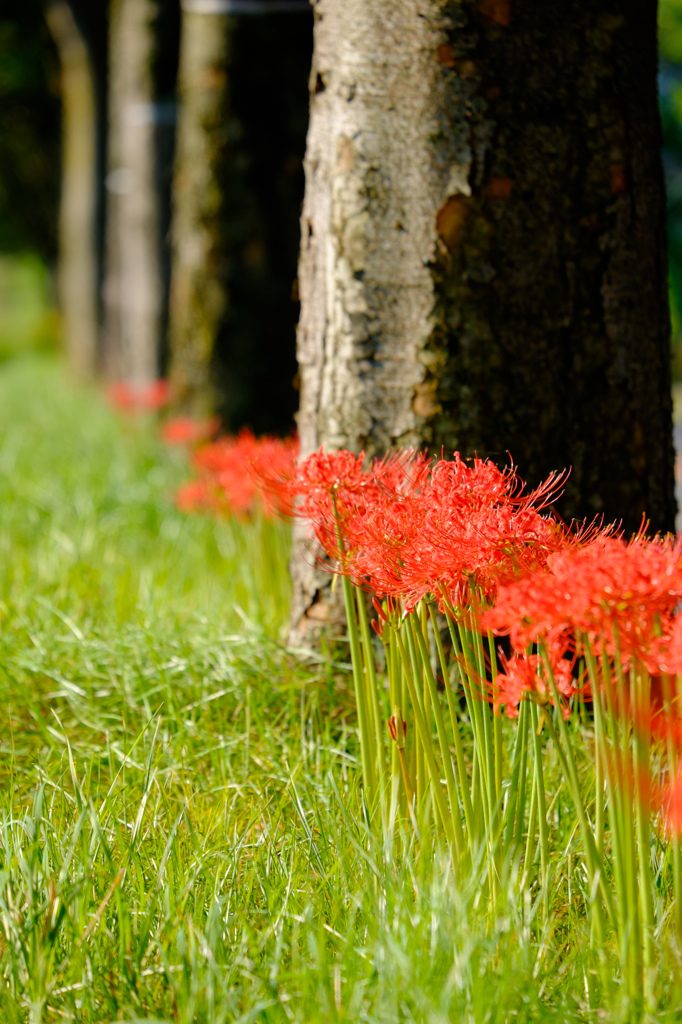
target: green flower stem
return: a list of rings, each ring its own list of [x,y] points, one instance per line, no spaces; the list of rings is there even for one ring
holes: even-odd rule
[[[464,668],[463,679],[465,696],[474,738],[474,749],[483,797],[481,804],[483,809],[485,822],[485,832],[491,834],[492,810],[490,796],[490,781],[491,761],[487,756],[487,750],[482,712],[482,702],[475,692],[475,682],[476,672],[469,632],[461,621],[457,621],[459,637],[458,647],[461,651]]]
[[[498,814],[498,792],[495,785],[496,777],[491,717],[491,710],[487,702],[481,700],[477,702],[483,726],[483,735],[485,748],[486,777],[490,827],[491,833],[496,832],[495,821]],[[472,631],[479,681],[479,685],[485,686],[486,674],[486,668],[482,637],[477,631]]]
[[[458,859],[462,857],[466,845],[461,823],[458,788],[455,778],[450,750],[436,681],[431,667],[427,643],[421,628],[422,623],[409,616],[410,626],[420,648],[425,677],[430,691],[431,705],[433,709],[449,799],[455,842],[455,848]]]
[[[611,832],[611,850],[617,899],[615,923],[619,940],[622,967],[625,972],[627,965],[628,923],[628,891],[624,861],[623,842],[621,833],[625,811],[621,806],[622,792],[623,787],[618,785],[618,770],[616,769],[614,779],[614,755],[608,751],[607,721],[611,722],[613,727],[617,729],[612,713],[605,717],[602,702],[597,668],[593,653],[585,637],[583,640],[583,646],[593,697],[593,709],[595,728],[595,738],[600,761],[604,767]],[[605,691],[610,690],[610,682],[606,682]],[[597,848],[603,850],[603,841]]]
[[[527,835],[524,857],[524,869],[521,888],[526,888],[529,884],[533,862],[535,854],[535,821],[537,814],[538,793],[537,792],[537,778],[534,773],[532,784],[531,799],[529,813]]]
[[[673,893],[674,901],[673,914],[678,939],[682,937],[682,868],[680,835],[675,829],[670,842],[670,851],[672,863],[673,879]],[[663,674],[662,681],[665,720],[671,722],[678,716],[674,716],[673,679],[669,674]],[[678,769],[678,758],[677,749],[673,739],[672,730],[668,730],[666,741],[669,776],[672,780],[677,777]]]
[[[358,716],[363,776],[369,807],[373,807],[377,786],[374,768],[375,759],[370,745],[369,716],[363,677],[363,663],[360,645],[360,637],[353,596],[353,587],[347,576],[343,573],[345,556],[345,550],[340,525],[336,496],[334,492],[332,499],[337,542],[342,564],[342,583],[351,655],[351,661]]]
[[[650,809],[648,780],[651,742],[650,729],[650,676],[643,666],[635,666],[632,671],[635,700],[634,733],[635,747],[636,812],[637,820],[639,872],[639,891],[643,938],[644,980],[644,995],[648,1008],[653,1004],[653,975],[654,961],[653,930],[654,924],[651,861]]]
[[[594,753],[595,769],[595,826],[597,851],[602,860],[604,853],[605,811],[605,753],[597,736],[597,728],[596,721],[598,712],[594,710],[595,726],[595,749]],[[593,700],[594,705],[600,703],[601,697],[597,693]]]
[[[402,640],[402,629],[406,629],[407,647],[409,658],[403,660],[403,671],[406,682],[409,678],[408,686],[410,700],[414,706],[416,696],[416,702],[424,722],[425,732],[428,736],[428,731],[422,705],[422,699],[417,682],[421,675],[419,659],[412,638],[411,633],[404,620],[401,624],[401,629],[397,634],[402,657],[405,650]],[[418,807],[422,808],[425,795],[428,788],[427,774],[424,756],[422,732],[417,729],[414,739],[415,770],[417,803]],[[414,690],[410,687],[413,682]]]
[[[369,698],[368,702],[371,709],[375,735],[376,753],[376,766],[380,783],[386,776],[386,758],[384,738],[384,717],[380,703],[380,692],[376,672],[371,636],[371,631],[363,592],[356,587],[358,615],[361,631],[363,651],[365,655],[364,662],[366,686]],[[383,783],[381,788],[383,793]]]
[[[620,798],[618,808],[624,855],[624,869],[627,893],[626,912],[626,929],[629,942],[629,959],[632,996],[639,999],[642,990],[641,979],[643,952],[643,938],[639,894],[636,813],[633,818],[633,783],[636,790],[636,771],[634,746],[636,741],[627,707],[633,708],[637,706],[633,672],[625,674],[620,653],[618,628],[615,622],[613,628],[614,648],[615,686],[613,686],[606,655],[602,660],[608,674],[608,695],[611,717],[616,724],[618,741],[616,747],[618,754],[616,783]]]
[[[446,619],[454,654],[454,658],[461,680],[469,722],[472,731],[473,741],[471,787],[471,804],[474,809],[482,808],[484,817],[483,828],[477,827],[475,834],[478,839],[487,832],[487,806],[485,800],[481,799],[480,792],[482,788],[481,770],[479,760],[479,745],[477,733],[477,720],[474,712],[471,691],[471,682],[469,676],[469,664],[464,655],[458,629],[455,628],[454,611],[446,604]],[[480,826],[480,815],[476,815],[477,825]]]
[[[531,727],[533,743],[535,783],[537,795],[542,882],[544,897],[545,920],[549,915],[549,840],[547,828],[547,814],[542,757],[542,746],[540,736],[540,720],[538,706],[531,702],[530,710],[531,716]]]
[[[528,772],[527,771],[528,749],[527,733],[530,714],[528,702],[524,700],[522,708],[524,720],[520,763],[517,783],[518,791],[516,802],[516,824],[513,841],[514,850],[520,849],[523,843],[523,838],[525,830],[525,816]]]
[[[502,790],[502,765],[503,757],[502,744],[501,721],[499,715],[493,713],[493,738],[495,769],[495,785],[496,797],[498,797]],[[495,639],[492,632],[488,632],[488,645],[490,656],[491,676],[494,692],[495,681],[498,675],[497,656],[495,646]]]
[[[581,830],[590,885],[593,890],[596,881],[610,918],[615,924],[616,920],[612,895],[607,886],[602,863],[598,856],[593,833],[582,798],[575,761],[568,729],[561,710],[561,703],[546,649],[542,648],[542,655],[557,711],[557,717],[561,738],[560,742],[550,713],[544,717],[550,734],[555,744],[571,791]],[[595,893],[593,905],[596,919],[597,940],[599,944],[603,943],[605,927],[602,905]]]
[[[382,641],[384,645],[389,686],[390,714],[393,714],[396,707],[402,709],[401,700],[399,695],[400,685],[398,674],[399,661],[395,644],[394,631],[385,627],[382,636]],[[398,743],[391,743],[391,775],[395,779],[401,771],[400,759],[398,753]],[[403,763],[405,759],[403,750]]]
[[[453,688],[450,683],[448,665],[438,627],[435,606],[430,604],[429,610],[443,678],[454,745],[459,782],[459,790],[461,794],[466,826],[470,844],[475,837],[474,818],[465,759],[458,719],[457,711],[454,704]]]
[[[640,989],[638,964],[640,960],[639,921],[635,837],[631,793],[633,773],[629,727],[616,697],[616,689],[611,673],[608,654],[604,644],[601,663],[606,701],[605,720],[611,730],[611,749],[606,756],[608,760],[607,769],[610,780],[609,809],[616,876],[616,888],[621,906],[620,936],[621,956],[624,972],[629,972],[630,993],[636,996]],[[626,691],[620,659],[616,657],[615,664],[621,694]],[[584,637],[583,645],[589,653],[589,641]],[[597,679],[596,666],[592,671],[593,679]],[[604,737],[608,737],[608,731],[604,728]]]
[[[418,606],[406,619],[411,647],[415,657],[415,679],[420,689],[421,699],[421,704],[428,736],[433,737],[433,721],[434,715],[423,656],[416,640],[414,627],[416,622],[419,632],[420,610]],[[425,781],[428,777],[428,768],[423,752],[422,754],[422,763]],[[428,788],[428,783],[425,783],[425,793]]]
[[[642,924],[639,903],[639,885],[637,863],[637,856],[636,791],[635,768],[633,747],[634,737],[631,733],[631,725],[621,699],[616,711],[621,718],[619,732],[621,741],[620,762],[621,777],[616,780],[624,794],[619,809],[624,840],[624,861],[627,897],[626,908],[626,935],[629,947],[627,955],[630,972],[631,996],[636,999],[641,995],[641,979],[643,952]],[[621,694],[629,701],[632,709],[635,700],[634,681],[631,677],[624,679],[620,662],[616,660],[617,679]],[[633,816],[633,799],[635,804],[635,813]]]
[[[507,791],[506,800],[503,810],[503,816],[506,820],[505,843],[506,851],[512,847],[514,836],[514,827],[518,803],[519,791],[519,775],[522,763],[526,760],[524,754],[526,743],[528,707],[528,701],[523,701],[520,707],[512,761],[511,780]]]
[[[366,702],[366,694],[362,672],[363,666],[359,632],[355,611],[352,585],[346,576],[342,576],[344,599],[348,628],[352,669],[358,716],[363,776],[370,809],[373,805],[377,787],[374,768],[375,760],[370,738],[369,719],[369,709]]]
[[[474,734],[474,750],[482,784],[483,794],[482,804],[485,822],[484,834],[489,850],[490,893],[494,904],[496,900],[499,882],[499,826],[500,802],[495,784],[495,762],[493,750],[493,728],[490,720],[491,712],[483,690],[486,684],[486,670],[482,639],[477,631],[467,629],[462,621],[457,622],[467,680],[465,691]]]
[[[412,706],[417,732],[420,738],[424,757],[432,784],[432,790],[438,815],[451,847],[456,848],[452,815],[449,812],[444,792],[440,781],[440,777],[431,746],[431,741],[421,709],[418,691],[410,667],[410,660],[401,635],[397,630],[396,634],[400,654],[403,664],[404,674]],[[408,640],[410,635],[408,630]]]

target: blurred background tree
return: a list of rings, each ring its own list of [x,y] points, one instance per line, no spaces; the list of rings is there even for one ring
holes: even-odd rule
[[[217,407],[226,423],[234,427],[249,424],[258,432],[290,430],[298,401],[294,383],[296,371],[295,335],[298,312],[296,289],[300,205],[303,197],[303,159],[308,118],[308,78],[312,49],[312,19],[310,6],[299,0],[188,0],[183,4],[178,142],[174,191],[174,262],[170,333],[173,382],[183,408],[193,410]]]
[[[660,74],[659,79],[661,112],[663,135],[663,157],[666,176],[670,301],[672,325],[673,359],[673,375],[676,381],[682,380],[682,0],[661,0],[659,7]]]
[[[62,107],[62,168],[59,231],[58,281],[64,340],[68,361],[81,378],[90,376],[96,368],[98,324],[98,255],[96,217],[97,205],[97,110],[95,81],[90,50],[70,6],[63,0],[51,0],[46,9],[46,19],[59,54]]]
[[[123,379],[140,388],[149,385],[163,373],[162,342],[165,327],[168,289],[167,248],[170,165],[172,161],[172,145],[164,145],[175,126],[175,81],[177,72],[178,12],[176,3],[157,4],[156,0],[111,0],[109,7],[106,208],[103,351],[101,364],[109,378]]]
[[[171,198],[175,152],[181,11],[180,0],[92,3],[88,0],[5,0],[0,13],[0,252],[10,259],[0,263],[0,351],[8,331],[7,352],[31,335],[54,344],[60,183],[58,169],[63,156],[61,324],[64,347],[73,366],[86,374],[99,370],[109,377],[147,378],[168,373]],[[198,0],[193,17],[213,31],[227,10],[229,47],[222,57],[229,79],[228,99],[214,128],[225,155],[213,169],[219,227],[213,263],[222,298],[198,384],[193,384],[191,401],[218,407],[230,431],[248,424],[258,431],[290,432],[297,403],[295,333],[298,312],[296,274],[303,181],[302,163],[308,115],[307,83],[312,49],[312,12],[304,0]],[[154,281],[153,316],[147,318],[146,341],[132,346],[141,360],[136,364],[123,353],[121,322],[131,313],[121,305],[121,267],[125,268],[129,284],[138,284],[143,272],[130,272],[141,248],[130,219],[130,187],[146,160],[146,208],[154,213],[144,231],[146,276]],[[136,57],[136,48],[111,38],[121,30],[124,7],[134,14],[146,8],[148,32],[140,63],[147,63],[142,92],[125,97],[126,77]],[[88,100],[74,83],[92,77],[90,152],[76,141],[84,135],[72,119],[88,108]],[[92,265],[77,287],[77,262],[90,250]],[[122,262],[116,252],[121,239],[133,246]],[[75,223],[87,238],[74,250]],[[36,329],[13,306],[32,311]],[[95,179],[88,197],[87,162]]]

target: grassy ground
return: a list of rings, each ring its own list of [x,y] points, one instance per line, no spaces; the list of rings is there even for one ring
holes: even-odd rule
[[[618,989],[600,991],[579,918],[564,910],[564,886],[582,884],[571,875],[571,835],[566,836],[565,873],[557,876],[552,934],[538,932],[532,898],[490,921],[481,904],[477,877],[459,886],[437,857],[418,854],[407,831],[390,851],[370,832],[356,782],[356,747],[347,671],[321,657],[295,657],[279,644],[287,613],[286,527],[257,521],[237,525],[181,516],[170,499],[185,471],[182,456],[161,449],[151,424],[117,421],[96,394],[74,390],[52,360],[32,358],[0,367],[0,1021],[378,1021],[481,1022],[619,1019]],[[671,993],[659,1019],[678,1019],[679,999]]]

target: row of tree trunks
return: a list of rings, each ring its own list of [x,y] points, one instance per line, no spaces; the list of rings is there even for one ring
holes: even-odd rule
[[[85,0],[54,0],[74,15],[90,47],[108,39],[109,57],[96,63],[99,71],[110,64],[109,82],[98,79],[99,98],[108,93],[108,112],[99,109],[99,122],[107,125],[106,229],[96,235],[105,237],[103,324],[98,347],[83,363],[83,372],[93,372],[96,365],[109,378],[123,378],[139,385],[170,369],[177,408],[200,415],[212,408],[220,411],[231,430],[246,423],[261,431],[289,430],[297,398],[294,384],[298,221],[303,192],[302,160],[307,122],[307,77],[312,46],[311,8],[300,0],[188,0],[160,6],[148,0],[111,0],[106,19],[101,11],[95,19]],[[73,217],[62,233],[65,247],[80,243],[93,216],[92,204],[81,204],[79,225]],[[95,261],[84,293],[96,310],[100,280]],[[171,176],[173,180],[172,285],[169,303],[166,292],[170,276],[170,212]],[[62,296],[67,337],[73,336],[69,299]],[[71,131],[71,107],[64,93],[64,124]],[[173,66],[173,52],[181,41],[181,67]],[[179,95],[177,133],[174,122],[176,88]],[[73,364],[78,340],[67,346]],[[173,177],[170,168],[176,141],[177,155]]]
[[[573,467],[560,509],[567,518],[603,515],[635,530],[645,515],[655,530],[673,529],[675,515],[663,186],[656,87],[656,5],[646,0],[574,0],[567,5],[540,0],[317,0],[300,270],[302,308],[297,342],[302,384],[298,423],[303,456],[321,445],[379,454],[392,446],[417,445],[514,461],[530,484],[557,468]],[[300,632],[327,616],[325,581],[313,567],[301,531],[292,563],[296,592],[293,626]]]
[[[160,207],[156,176],[155,145],[155,107],[154,68],[157,40],[155,26],[158,4],[153,0],[112,0],[110,11],[109,109],[107,203],[104,351],[105,371],[109,377],[123,379],[142,387],[158,377],[163,295],[159,233]]]

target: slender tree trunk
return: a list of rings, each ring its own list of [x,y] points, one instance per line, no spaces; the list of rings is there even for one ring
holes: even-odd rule
[[[178,404],[198,414],[213,407],[211,372],[215,344],[227,301],[227,246],[224,204],[224,168],[228,141],[228,68],[234,18],[226,14],[205,13],[183,8],[179,78],[180,107],[173,194],[173,253],[169,329],[172,382]]]
[[[62,130],[62,177],[59,232],[59,292],[66,352],[70,365],[82,377],[93,376],[96,366],[98,326],[96,232],[95,222],[96,202],[96,130],[95,101],[92,70],[88,51],[69,6],[64,0],[57,0],[46,8],[46,19],[59,53],[61,64]]]
[[[654,529],[673,529],[675,515],[663,189],[656,87],[656,5],[648,0],[449,0],[317,0],[300,270],[301,315],[298,336],[301,389],[299,428],[303,455],[321,445],[380,453],[394,445],[417,444],[514,461],[531,484],[554,468],[573,467],[561,509],[566,518],[603,514],[635,530],[645,514]],[[326,617],[323,580],[301,556],[301,530],[291,571],[295,574],[294,628],[305,629],[306,619]]]
[[[106,254],[104,363],[109,376],[144,384],[158,377],[162,300],[159,227],[160,210],[155,170],[155,119],[153,66],[156,54],[155,19],[158,5],[152,0],[112,0],[110,11],[110,46],[107,231]]]

